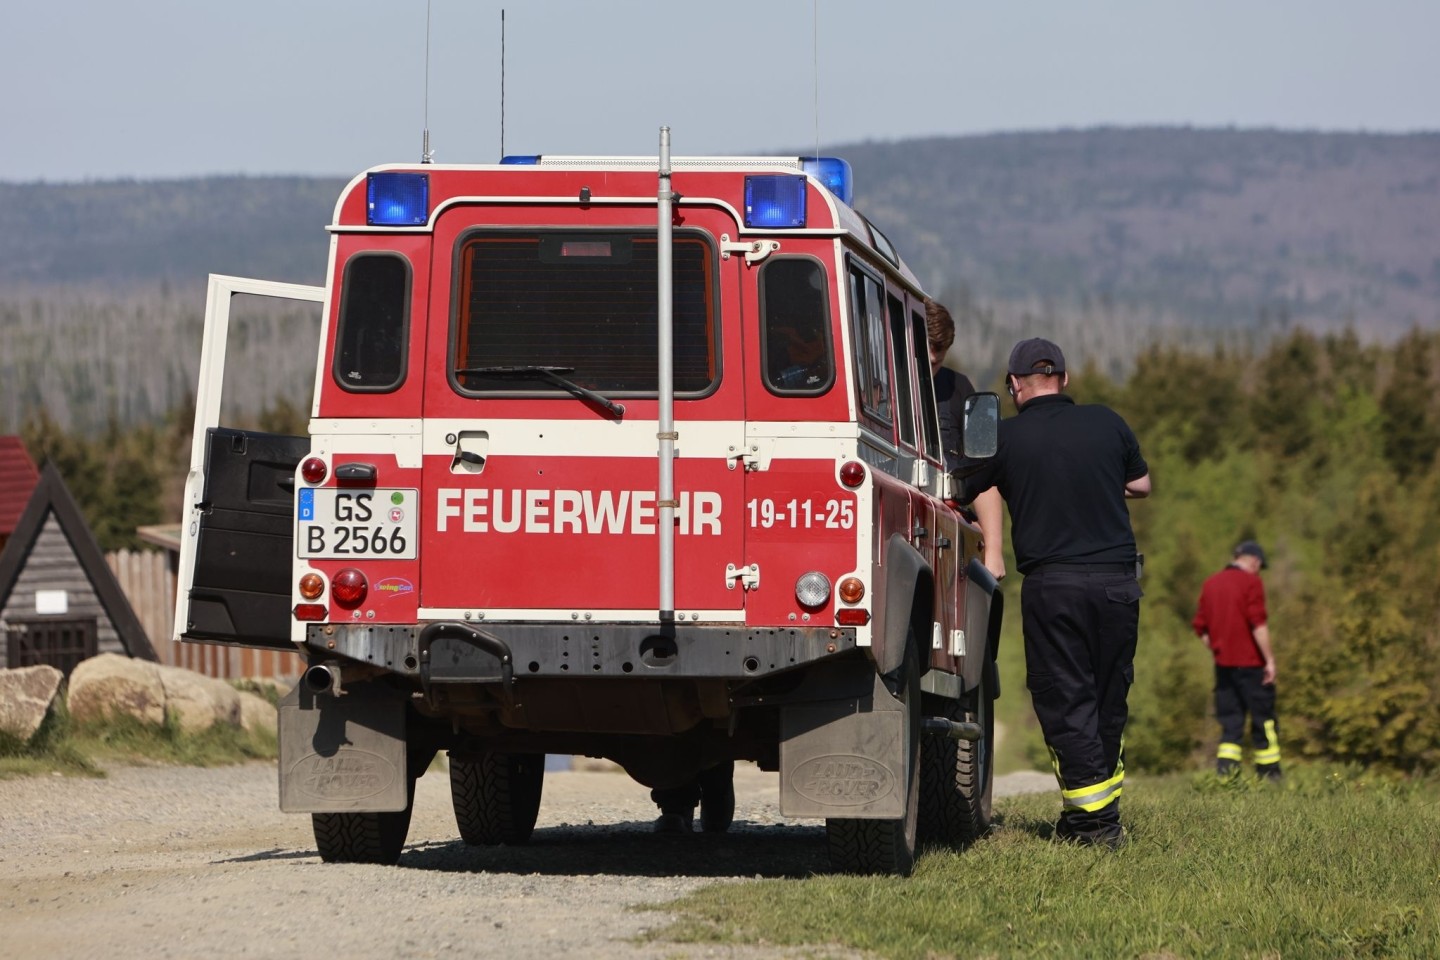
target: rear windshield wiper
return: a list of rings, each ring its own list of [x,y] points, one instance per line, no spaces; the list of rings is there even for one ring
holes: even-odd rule
[[[623,419],[625,412],[624,406],[570,380],[561,375],[574,373],[574,367],[526,365],[457,368],[455,373],[462,376],[471,375],[518,379],[540,379],[560,387],[574,396],[598,405],[618,419]]]

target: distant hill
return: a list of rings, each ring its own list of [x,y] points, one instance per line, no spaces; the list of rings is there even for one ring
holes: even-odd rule
[[[209,273],[234,274],[293,282],[322,283],[329,248],[325,229],[345,179],[235,176],[163,181],[104,181],[76,184],[0,184],[0,284],[137,288],[164,282],[203,286]]]
[[[857,168],[857,205],[890,234],[927,286],[937,291],[959,281],[987,301],[1047,300],[1073,304],[1089,299],[1171,315],[1192,324],[1235,326],[1282,313],[1301,323],[1348,323],[1383,335],[1440,321],[1440,134],[1392,135],[1155,128],[1024,133],[855,145],[839,150]]]
[[[1243,325],[1275,312],[1299,322],[1347,323],[1383,334],[1440,320],[1440,134],[1397,135],[1149,128],[1020,133],[856,144],[832,148],[856,167],[858,207],[888,234],[933,293],[963,286],[982,302],[1104,303],[1163,314],[1190,325]],[[211,271],[311,283],[322,281],[327,247],[324,229],[344,179],[217,176],[199,180],[98,182],[81,184],[0,184],[0,284],[143,286],[162,280],[175,284],[199,283]]]
[[[1122,377],[1137,351],[1148,342],[1260,342],[1296,325],[1319,330],[1350,326],[1368,339],[1391,340],[1410,327],[1440,325],[1440,132],[1408,135],[1146,128],[1081,130],[861,143],[826,150],[850,159],[856,174],[856,206],[887,234],[932,294],[952,307],[959,331],[952,357],[980,383],[992,383],[1014,338],[1037,333],[1062,339],[1073,366],[1091,363]],[[199,307],[209,272],[305,283],[322,283],[329,249],[326,231],[343,178],[215,177],[194,180],[0,184],[0,430],[43,406],[64,421],[92,428],[114,415],[125,422],[152,418],[182,402],[193,386],[198,353]],[[298,355],[283,322],[260,317],[241,361],[281,383],[309,386],[314,359]],[[252,376],[247,386],[265,394],[274,384]]]

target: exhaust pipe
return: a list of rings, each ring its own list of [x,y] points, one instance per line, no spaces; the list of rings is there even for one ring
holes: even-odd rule
[[[941,718],[928,718],[923,718],[922,729],[926,735],[939,736],[971,742],[975,742],[984,738],[983,730],[980,724],[970,721],[959,722]]]
[[[309,667],[302,676],[301,682],[310,693],[317,695],[341,696],[344,692],[341,683],[341,671],[337,664],[321,664]]]

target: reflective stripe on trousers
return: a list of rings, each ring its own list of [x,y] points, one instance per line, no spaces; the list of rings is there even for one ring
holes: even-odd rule
[[[1067,787],[1060,775],[1058,760],[1052,752],[1052,761],[1061,790],[1063,810],[1075,810],[1093,813],[1104,809],[1117,801],[1123,793],[1124,775],[1122,746],[1122,758],[1115,775],[1097,784]]]
[[[1280,763],[1281,758],[1275,720],[1267,720],[1264,724],[1264,730],[1268,746],[1262,749],[1257,749],[1254,756],[1255,764],[1260,765],[1271,765]]]

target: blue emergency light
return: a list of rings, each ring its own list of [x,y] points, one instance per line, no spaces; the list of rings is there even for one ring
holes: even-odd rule
[[[540,161],[542,155],[506,155],[499,161],[503,165],[537,165]]]
[[[821,182],[830,192],[847,205],[853,205],[853,177],[851,165],[844,159],[836,157],[801,157],[802,170]]]
[[[794,175],[752,175],[745,178],[744,220],[747,227],[780,229],[806,227],[807,177]]]
[[[371,173],[367,175],[367,223],[371,225],[394,226],[419,226],[427,224],[429,215],[428,194],[428,174],[416,173],[389,172],[385,173]]]

